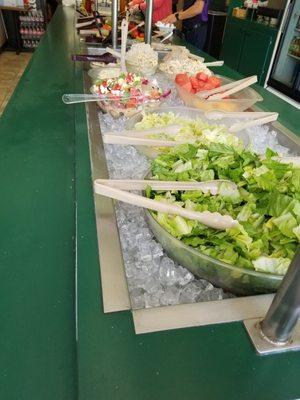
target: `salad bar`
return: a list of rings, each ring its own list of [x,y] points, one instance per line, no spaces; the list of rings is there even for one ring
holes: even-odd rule
[[[296,251],[299,241],[299,145],[296,137],[271,125],[278,118],[278,113],[254,111],[250,108],[263,98],[250,85],[257,81],[255,76],[234,81],[214,73],[212,69],[221,66],[223,62],[206,62],[203,57],[193,55],[186,47],[169,44],[165,50],[156,50],[157,45],[135,43],[122,55],[123,41],[120,51],[90,47],[83,49],[88,62],[90,57],[100,57],[104,50],[115,57],[111,66],[86,63],[84,75],[86,91],[82,101],[88,101],[90,132],[97,140],[90,139],[93,172],[95,201],[104,196],[122,202],[110,205],[110,218],[115,229],[111,243],[117,242],[119,264],[115,273],[121,279],[124,295],[119,309],[127,309],[130,302],[132,310],[230,299],[238,304],[241,296],[268,294],[277,290]],[[101,241],[108,213],[95,203],[98,232],[100,261],[105,311],[111,311],[120,293],[106,292],[104,288],[116,276],[111,276],[110,261],[103,256],[110,251]],[[94,148],[101,148],[107,162],[108,175],[97,168],[99,156]],[[76,100],[76,95],[64,95],[66,104]],[[241,313],[232,320],[247,318]],[[253,309],[253,318],[259,316]],[[137,334],[139,329],[134,316]],[[130,193],[140,189],[140,194]]]
[[[4,235],[0,255],[3,277],[1,291],[5,325],[1,332],[3,369],[0,390],[3,398],[58,399],[192,399],[205,398],[281,400],[300,397],[298,352],[287,353],[265,358],[257,356],[241,320],[246,320],[255,331],[253,320],[264,317],[280,284],[289,274],[299,244],[299,116],[291,106],[255,85],[256,77],[243,77],[204,54],[195,54],[194,49],[175,37],[167,43],[143,44],[140,39],[124,47],[124,33],[121,22],[120,49],[113,50],[105,44],[90,44],[76,27],[78,17],[73,9],[60,6],[0,122],[2,155],[0,159],[5,194],[0,197]]]

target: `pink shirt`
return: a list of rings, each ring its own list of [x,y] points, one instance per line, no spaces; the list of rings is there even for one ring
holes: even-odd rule
[[[169,15],[172,14],[172,0],[154,0],[153,5],[153,23],[160,21],[165,18]],[[146,8],[146,1],[142,0],[133,0],[132,3],[134,5],[139,4],[141,11],[145,12]]]

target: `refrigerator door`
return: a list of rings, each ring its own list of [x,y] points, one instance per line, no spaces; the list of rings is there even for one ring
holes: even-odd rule
[[[1,9],[0,11],[0,49],[3,46],[6,41],[7,37],[5,28],[3,19]]]
[[[288,96],[300,102],[299,83],[300,50],[300,0],[295,0],[291,6],[290,12],[288,16],[287,21],[275,60],[268,84]]]

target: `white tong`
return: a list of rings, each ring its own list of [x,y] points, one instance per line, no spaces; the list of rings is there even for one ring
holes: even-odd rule
[[[207,67],[222,66],[224,65],[224,61],[220,61],[222,60],[219,61],[207,62],[203,64]]]
[[[123,135],[121,136],[138,137],[148,137],[149,135],[158,134],[165,133],[163,134],[173,135],[177,134],[182,128],[182,126],[180,125],[173,124],[154,128],[150,128],[142,130],[138,130],[132,129],[119,132]],[[109,131],[104,134],[107,135],[116,135],[117,131]]]
[[[255,75],[253,76],[236,81],[232,82],[210,90],[202,91],[198,93],[197,92],[197,97],[210,100],[219,100],[224,98],[246,88],[247,87],[257,82],[257,76]]]
[[[195,143],[195,141],[186,141],[188,140],[182,141],[165,140],[155,139],[151,139],[140,137],[133,137],[129,136],[104,134],[102,136],[104,144],[110,144],[127,145],[138,146],[161,147],[173,147],[178,145],[190,143],[191,144]]]
[[[127,44],[128,28],[128,20],[124,19],[123,18],[121,25],[121,59],[120,63],[121,67],[121,71],[126,73],[127,72],[126,65],[126,61],[125,63],[126,57],[126,48]]]
[[[272,112],[230,112],[214,111],[210,111],[205,113],[205,117],[210,120],[215,120],[227,118],[248,119],[251,121],[233,123],[235,124],[228,128],[229,132],[235,133],[240,131],[251,127],[258,126],[271,122],[278,120],[278,113]]]
[[[118,58],[121,58],[121,53],[108,47],[106,47],[105,52],[107,52]]]
[[[209,192],[213,195],[218,194],[220,184],[226,182],[234,188],[237,186],[232,182],[221,180],[202,182],[159,181],[145,180],[120,180],[98,179],[94,181],[94,192],[98,194],[144,208],[163,213],[177,215],[192,220],[196,220],[209,227],[217,229],[226,229],[234,227],[238,222],[228,215],[222,215],[217,212],[208,212],[210,211],[199,212],[186,209],[174,204],[147,198],[143,196],[128,192],[128,190],[145,190],[149,185],[155,190],[200,190],[205,193]]]
[[[116,144],[140,146],[161,147],[173,147],[181,144],[194,143],[197,141],[196,137],[190,140],[178,141],[172,140],[152,139],[148,137],[154,134],[164,133],[172,136],[177,134],[183,126],[177,125],[169,125],[140,131],[138,130],[131,130],[123,131],[118,134],[114,132],[108,132],[102,135],[104,144]],[[228,113],[216,111],[213,111],[205,113],[205,118],[210,119],[235,118],[250,119],[250,121],[240,122],[235,123],[227,129],[230,133],[236,133],[245,129],[277,120],[278,116],[278,113],[259,112],[236,112]]]
[[[164,37],[162,37],[164,38],[159,41],[162,43],[168,39],[173,35],[173,31],[171,32]]]
[[[129,29],[128,34],[132,33],[133,32],[140,27],[141,27],[146,23],[143,21],[137,25],[130,30]]]
[[[78,29],[82,28],[86,26],[92,25],[94,23],[94,19],[92,19],[92,20],[84,22],[76,23],[75,28]]]

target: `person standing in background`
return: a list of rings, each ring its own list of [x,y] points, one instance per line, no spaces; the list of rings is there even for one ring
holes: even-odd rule
[[[208,10],[208,4],[209,0],[184,0],[183,6],[182,10],[169,15],[161,22],[168,23],[176,23],[176,21],[182,21],[182,30],[184,34],[187,41],[202,51],[206,40],[207,32]]]
[[[172,0],[154,0],[153,3],[153,12],[152,23],[154,24],[157,22],[162,20],[168,16],[172,13]],[[136,11],[141,10],[145,15],[146,7],[146,1],[144,0],[133,0],[128,4],[130,12],[131,11]]]

